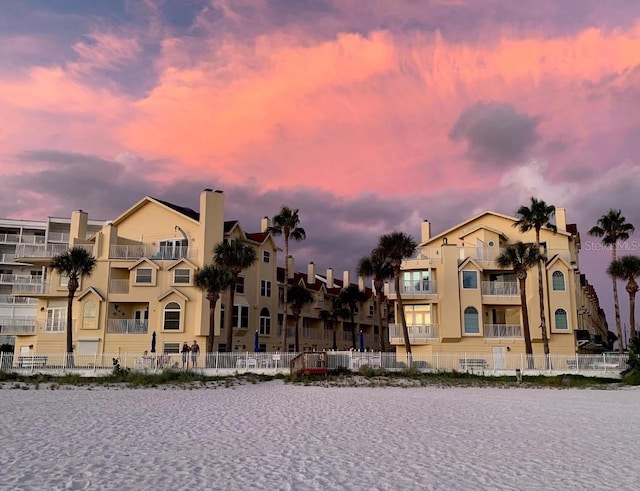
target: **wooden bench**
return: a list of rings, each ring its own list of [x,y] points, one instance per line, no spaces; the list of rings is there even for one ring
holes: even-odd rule
[[[468,359],[459,359],[460,368],[463,370],[475,369],[479,369],[483,370],[488,368],[488,362],[484,359],[474,359],[470,358]]]
[[[17,361],[17,367],[30,369],[35,368],[43,368],[47,365],[48,357],[46,356],[35,355],[31,356],[26,356],[18,356]]]

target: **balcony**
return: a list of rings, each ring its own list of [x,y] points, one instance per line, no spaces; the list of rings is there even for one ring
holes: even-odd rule
[[[107,319],[107,333],[116,334],[148,334],[148,320],[124,319]]]
[[[433,280],[424,280],[420,281],[400,281],[400,285],[402,298],[419,298],[437,295],[437,283]],[[389,282],[389,297],[395,300],[396,296],[395,286],[393,282]]]
[[[69,240],[69,234],[67,233],[55,232],[49,232],[47,239],[48,239],[48,242],[55,243],[61,243],[68,244]]]
[[[0,317],[0,335],[29,335],[35,333],[36,323],[35,317]]]
[[[39,301],[35,298],[21,297],[11,296],[13,295],[0,294],[0,304],[15,305],[34,305]]]
[[[0,233],[0,243],[9,244],[45,244],[45,237],[38,235],[23,235],[11,233]]]
[[[109,293],[114,294],[125,294],[129,293],[129,289],[130,281],[129,279],[111,279],[109,283]]]
[[[407,326],[410,341],[417,344],[421,343],[425,343],[430,339],[438,339],[438,324],[426,324],[424,325],[411,325]],[[389,338],[392,344],[400,344],[404,343],[404,337],[402,324],[389,324]]]
[[[110,259],[133,260],[137,260],[144,257],[157,260],[173,260],[183,258],[194,259],[197,255],[197,250],[190,247],[158,247],[142,244],[137,245],[111,245],[109,255]]]
[[[15,260],[19,262],[23,261],[32,263],[45,262],[56,256],[64,253],[69,250],[69,246],[65,244],[48,244],[38,245],[20,244],[16,246],[15,255]],[[84,248],[90,254],[94,254],[94,248],[93,244],[77,244],[72,247]]]
[[[0,254],[0,263],[15,263],[15,255],[13,254]]]
[[[518,282],[486,281],[481,282],[481,287],[482,295],[488,296],[511,297],[519,297],[520,293]]]
[[[523,338],[522,330],[522,326],[518,325],[508,324],[484,324],[484,338],[491,339],[519,338]]]
[[[12,285],[16,283],[27,283],[31,284],[38,283],[43,283],[42,275],[28,275],[6,274],[0,274],[0,284],[7,284]]]
[[[66,331],[66,318],[48,318],[48,319],[36,321],[37,330],[40,332],[61,333]],[[72,326],[76,325],[75,324],[75,320],[72,320]]]
[[[302,338],[309,339],[315,339],[319,340],[324,339],[325,336],[324,329],[320,328],[316,328],[302,327]]]
[[[49,281],[39,281],[41,282],[19,283],[14,283],[12,289],[12,294],[17,295],[34,295],[47,294],[51,293],[51,286]]]

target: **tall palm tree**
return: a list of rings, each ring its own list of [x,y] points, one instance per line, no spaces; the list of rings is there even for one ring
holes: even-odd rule
[[[556,225],[550,223],[551,216],[555,214],[555,206],[546,204],[544,200],[538,200],[532,196],[530,208],[524,205],[519,208],[516,213],[519,218],[514,224],[514,227],[519,227],[520,231],[524,233],[530,230],[535,230],[536,245],[540,251],[540,231],[542,227],[548,228],[555,233],[557,229]],[[544,304],[543,271],[543,261],[545,261],[545,256],[541,254],[538,265],[538,287],[540,318],[540,326],[544,348],[545,355],[549,355],[549,343],[547,331]]]
[[[400,289],[400,277],[402,260],[412,257],[416,253],[417,244],[413,236],[400,232],[393,232],[380,237],[377,246],[372,253],[379,261],[388,262],[392,267],[397,303],[397,309],[402,325],[407,355],[411,355],[411,347]]]
[[[233,334],[233,315],[235,307],[234,302],[237,282],[240,273],[254,264],[257,258],[255,249],[249,245],[241,238],[237,238],[230,240],[221,242],[214,247],[214,263],[219,266],[225,267],[229,272],[232,278],[229,283],[230,301],[229,299],[230,307],[227,311],[226,320],[227,327],[226,338],[226,346],[227,352],[232,352]]]
[[[284,268],[285,272],[283,296],[283,302],[285,306],[288,305],[288,293],[289,263],[288,259],[289,255],[289,243],[290,239],[300,241],[306,239],[306,233],[304,229],[300,227],[299,210],[283,205],[278,214],[273,217],[272,222],[272,226],[267,229],[272,235],[277,236],[282,235],[284,239],[284,249],[285,255]],[[282,337],[282,345],[284,351],[286,349],[287,335],[287,307],[283,314]]]
[[[591,228],[588,233],[593,236],[602,238],[603,244],[611,246],[612,256],[612,262],[616,261],[617,257],[617,245],[618,243],[629,239],[630,235],[634,233],[635,229],[633,225],[627,222],[621,210],[610,209],[608,213],[599,218],[596,225]],[[620,353],[624,353],[624,347],[621,322],[620,317],[619,301],[616,278],[612,277],[612,282],[614,302],[614,307],[616,327],[618,338],[618,348]]]
[[[627,281],[626,290],[629,294],[630,310],[630,340],[634,339],[637,335],[635,327],[635,296],[639,289],[636,279],[640,276],[640,257],[637,256],[628,255],[612,261],[606,272],[615,280],[619,279]]]
[[[79,247],[73,247],[58,256],[53,257],[51,264],[51,268],[60,274],[68,277],[67,317],[66,322],[66,351],[68,355],[68,365],[73,367],[73,359],[72,355],[73,345],[72,323],[73,300],[75,294],[79,286],[80,280],[85,276],[90,276],[96,266],[96,259],[86,249]]]
[[[332,332],[332,350],[338,350],[337,341],[337,325],[339,317],[348,318],[350,314],[349,310],[344,308],[342,303],[338,297],[332,297],[331,302],[331,310],[327,310],[325,309],[320,311],[320,318],[330,325]]]
[[[198,288],[206,293],[206,297],[209,302],[209,333],[206,344],[206,353],[212,353],[214,349],[215,317],[215,311],[216,305],[220,297],[220,293],[230,286],[231,278],[231,274],[226,267],[213,264],[209,264],[197,270],[194,276],[194,285]]]
[[[531,356],[533,353],[530,331],[528,309],[526,297],[526,280],[529,269],[540,263],[542,255],[539,248],[536,244],[525,244],[520,241],[514,244],[507,246],[496,259],[497,264],[503,268],[508,268],[513,270],[519,283],[521,307],[522,311],[523,333],[529,368],[533,368],[533,360]]]
[[[299,352],[299,327],[298,325],[300,316],[305,305],[313,302],[314,297],[307,289],[299,285],[295,285],[289,288],[289,296],[288,294],[289,303],[295,322],[295,352]]]
[[[352,348],[356,350],[356,336],[355,313],[356,309],[367,300],[366,292],[361,291],[358,286],[354,284],[351,284],[341,290],[338,297],[340,302],[344,305],[346,305],[349,311],[349,315],[351,327],[352,341]]]
[[[373,285],[376,291],[376,321],[379,327],[381,351],[386,352],[386,337],[385,326],[382,320],[382,306],[385,301],[384,286],[385,280],[393,278],[393,271],[390,264],[374,255],[370,255],[361,258],[358,263],[357,270],[358,275],[364,277],[373,277]]]

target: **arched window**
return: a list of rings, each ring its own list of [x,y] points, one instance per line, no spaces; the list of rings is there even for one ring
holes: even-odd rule
[[[164,307],[163,326],[163,330],[174,330],[176,331],[180,329],[181,312],[181,308],[179,304],[175,302],[170,302]]]
[[[553,291],[565,291],[565,283],[564,274],[560,271],[554,271],[552,274],[552,287]]]
[[[259,329],[260,335],[270,335],[271,321],[269,309],[268,310],[266,307],[261,309],[260,313],[259,322]]]
[[[556,310],[554,315],[555,319],[555,330],[568,330],[568,323],[567,314],[565,310],[560,308]]]
[[[464,334],[479,334],[479,323],[478,312],[476,308],[472,307],[467,307],[464,312]]]
[[[97,324],[96,322],[97,318],[97,308],[96,303],[92,301],[89,301],[84,304],[83,311],[83,329],[97,329]]]

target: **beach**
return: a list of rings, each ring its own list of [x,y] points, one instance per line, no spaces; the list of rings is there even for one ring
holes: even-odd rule
[[[48,489],[131,489],[142,490],[215,489],[234,490],[257,489],[289,490],[506,489],[520,490],[567,489],[636,489],[639,474],[636,447],[640,432],[635,425],[640,404],[640,389],[596,390],[455,387],[398,388],[330,387],[290,385],[279,380],[261,383],[197,389],[170,387],[132,389],[121,387],[75,387],[11,389],[7,383],[0,392],[0,451],[0,488],[19,490]]]

